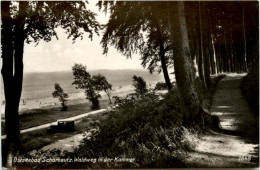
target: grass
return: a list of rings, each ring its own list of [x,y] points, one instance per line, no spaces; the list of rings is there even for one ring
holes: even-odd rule
[[[93,126],[93,123],[97,121],[100,117],[105,116],[105,113],[100,113],[102,114],[90,115],[84,118],[79,122],[75,124],[75,130],[70,132],[54,133],[47,133],[47,129],[45,129],[37,130],[26,133],[20,135],[21,145],[21,147],[20,154],[24,154],[28,152],[33,150],[37,150],[47,145],[55,142],[61,139],[64,139],[72,136],[78,134],[82,133]],[[2,146],[4,146],[6,140],[2,140]]]
[[[54,122],[58,120],[59,119],[63,119],[75,116],[92,111],[91,108],[91,103],[83,103],[81,104],[69,105],[67,111],[61,111],[60,108],[55,108],[47,109],[49,108],[41,109],[34,109],[23,111],[21,112],[20,119],[20,128],[21,130],[45,124]],[[100,102],[100,106],[101,108],[105,108],[109,106],[108,101],[109,100],[101,100]],[[2,122],[1,127],[2,135],[6,134],[5,133],[5,127],[4,122]]]

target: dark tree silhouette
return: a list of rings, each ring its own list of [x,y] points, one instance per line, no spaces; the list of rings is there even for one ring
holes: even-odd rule
[[[189,126],[193,123],[193,121],[197,119],[199,114],[201,110],[201,105],[197,93],[194,82],[195,76],[194,70],[193,63],[191,59],[187,29],[186,21],[185,17],[184,2],[179,1],[177,2],[168,2],[169,12],[169,23],[170,27],[171,39],[174,51],[174,65],[175,75],[178,91],[179,97],[181,102],[184,119],[184,125]]]
[[[215,55],[210,65],[210,69],[218,73],[225,72],[235,72],[239,73],[243,72],[247,72],[258,59],[259,58],[257,48],[259,47],[259,43],[257,38],[259,34],[257,27],[259,21],[258,16],[258,3],[254,2],[206,2],[205,8],[208,12],[208,18],[210,25],[210,33],[212,44],[212,50]],[[205,4],[201,1],[201,5]]]
[[[210,88],[210,71],[209,46],[209,34],[208,30],[209,30],[208,24],[208,20],[206,8],[206,2],[201,3],[200,1],[199,3],[199,9],[200,33],[201,38],[200,39],[201,42],[200,43],[202,62],[204,63],[200,63],[203,65],[203,71],[202,75],[203,77],[203,81],[205,85],[205,88],[208,89]]]
[[[164,78],[169,90],[172,88],[168,72],[168,67],[172,65],[170,61],[172,54],[168,29],[167,10],[166,3],[162,2],[118,2],[114,3],[104,2],[103,3],[105,7],[105,11],[108,11],[108,5],[110,10],[111,14],[109,22],[105,26],[105,32],[102,39],[102,43],[104,51],[104,53],[108,53],[108,45],[113,45],[124,55],[131,57],[133,53],[139,52],[141,56],[142,64],[143,67],[147,67],[151,73],[155,72],[155,71],[159,72],[163,71]],[[99,3],[100,7],[102,6],[102,2]]]
[[[68,106],[66,104],[68,96],[69,97],[67,93],[65,93],[58,83],[55,83],[55,90],[52,94],[54,98],[58,98],[61,103],[62,109],[60,110],[64,111],[67,110]]]
[[[174,65],[174,71],[177,84],[185,119],[184,117],[185,124],[191,124],[199,115],[203,110],[202,105],[198,99],[197,90],[194,85],[195,73],[198,73],[201,80],[204,85],[206,90],[209,90],[211,85],[210,74],[215,74],[225,72],[245,72],[256,62],[258,62],[258,50],[259,45],[258,38],[258,3],[252,2],[170,2],[168,8],[166,2],[109,2],[99,2],[99,7],[104,7],[106,12],[110,10],[111,14],[109,22],[105,26],[105,32],[101,43],[106,54],[109,45],[113,45],[124,55],[131,57],[132,53],[139,52],[142,56],[142,65],[153,71],[157,68],[163,67],[163,60],[159,66],[158,61],[163,58],[163,50],[165,53],[165,62],[167,67]],[[169,9],[169,14],[165,9]],[[169,17],[169,22],[166,22]]]
[[[96,75],[94,75],[93,78],[93,82],[96,90],[97,89],[99,91],[104,91],[107,95],[109,100],[109,104],[112,104],[111,97],[112,89],[112,85],[109,83],[108,82],[105,76],[104,76],[100,74]]]
[[[23,71],[23,60],[24,42],[30,43],[32,41],[38,44],[40,40],[50,41],[53,36],[57,36],[55,29],[59,26],[67,31],[68,37],[72,37],[74,42],[77,38],[83,38],[83,32],[89,32],[89,38],[92,38],[94,32],[97,32],[99,25],[95,19],[95,14],[91,12],[86,8],[86,4],[83,2],[62,2],[24,1],[20,1],[17,3],[13,3],[6,1],[2,1],[1,4],[3,10],[1,11],[2,21],[2,35],[6,35],[1,38],[2,42],[2,56],[3,60],[2,67],[2,71],[4,86],[6,103],[5,112],[5,123],[7,139],[6,145],[3,157],[3,164],[8,167],[12,167],[12,158],[18,154],[19,146],[19,103],[22,91]]]
[[[135,87],[135,91],[137,95],[142,96],[148,92],[147,86],[146,83],[142,77],[139,77],[135,75],[133,77],[133,86]]]
[[[98,94],[98,90],[96,88],[94,80],[91,76],[89,72],[87,72],[87,67],[82,65],[83,64],[75,64],[72,68],[73,73],[74,77],[73,85],[76,85],[76,88],[84,89],[85,91],[86,99],[87,99],[92,102],[92,106],[91,107],[92,109],[96,109],[100,108],[99,102],[99,98],[101,98],[101,96],[102,95]]]

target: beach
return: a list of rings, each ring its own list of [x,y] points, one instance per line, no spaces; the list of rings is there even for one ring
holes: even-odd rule
[[[69,96],[67,104],[69,105],[73,105],[90,102],[87,100],[83,89],[76,89],[74,85],[72,85],[73,79],[72,72],[68,71],[63,72],[37,73],[24,73],[23,89],[19,108],[20,114],[23,114],[23,111],[34,109],[47,109],[60,107],[60,103],[58,99],[52,97],[52,93],[54,90],[54,84],[59,83],[64,90]],[[156,83],[164,80],[162,74],[150,74],[145,70],[97,70],[93,71],[90,71],[92,75],[99,73],[107,77],[108,82],[112,84],[112,96],[118,96],[123,97],[130,93],[134,93],[134,88],[132,85],[132,76],[135,75],[143,77],[147,84],[150,88],[154,87]],[[3,88],[2,86],[1,99],[1,117],[4,118],[5,105]],[[108,100],[107,95],[102,91],[98,92],[102,96],[102,100]]]
[[[48,98],[33,99],[23,100],[25,99],[20,100],[19,110],[21,113],[19,114],[23,114],[23,110],[24,111],[32,109],[48,109],[60,107],[60,103],[58,99],[56,98],[50,97],[46,97]],[[84,92],[81,92],[77,93],[69,94],[69,98],[67,102],[67,105],[74,105],[84,103],[89,103],[89,100],[87,100],[85,95]],[[112,92],[112,96],[114,96],[125,97],[127,94],[135,92],[132,86],[126,86],[116,90],[114,89]],[[103,92],[100,92],[101,97],[102,96],[101,100],[108,100],[108,96]],[[1,113],[3,119],[4,115],[5,106],[2,102],[1,109]]]

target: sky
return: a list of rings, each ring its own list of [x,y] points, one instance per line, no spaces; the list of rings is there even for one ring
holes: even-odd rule
[[[110,47],[107,55],[103,55],[103,51],[102,47],[100,43],[102,37],[102,33],[100,36],[94,35],[93,41],[89,40],[87,33],[82,40],[78,39],[74,44],[72,39],[67,39],[67,35],[65,34],[65,30],[58,28],[57,31],[59,39],[58,40],[54,37],[50,42],[39,41],[41,42],[37,45],[32,43],[27,45],[25,42],[24,53],[24,72],[43,72],[66,71],[71,70],[72,66],[76,63],[80,63],[87,66],[87,70],[104,69],[142,69],[140,58],[138,54],[133,55],[132,59],[128,59],[124,56],[117,52],[117,51],[114,47]],[[90,10],[98,14],[97,19],[100,23],[104,24],[109,20],[109,15],[105,15],[104,13],[98,11],[98,7],[95,6],[96,0],[94,1],[90,1],[89,4]]]

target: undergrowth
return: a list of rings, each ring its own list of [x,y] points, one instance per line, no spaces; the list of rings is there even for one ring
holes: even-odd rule
[[[84,139],[79,147],[75,151],[79,157],[85,156],[93,158],[107,157],[108,158],[114,158],[118,157],[123,158],[134,158],[135,161],[131,163],[127,162],[115,162],[90,164],[89,166],[93,168],[105,167],[110,168],[116,168],[133,167],[137,168],[160,167],[173,167],[184,166],[180,158],[185,147],[189,147],[189,144],[185,143],[185,139],[183,134],[186,130],[181,126],[182,122],[182,118],[179,106],[179,102],[175,93],[169,95],[162,101],[160,101],[153,91],[139,98],[126,99],[119,101],[120,107],[116,110],[111,112],[107,118],[100,121],[99,128],[89,137]]]
[[[96,162],[75,162],[75,161],[63,163],[45,163],[37,164],[33,163],[29,164],[21,164],[24,166],[32,166],[38,168],[46,168],[56,166],[70,168],[136,168],[153,168],[160,167],[162,168],[185,167],[183,161],[187,150],[192,149],[195,143],[196,135],[191,129],[187,129],[182,126],[182,115],[180,110],[179,101],[175,90],[172,90],[163,100],[159,100],[159,96],[152,91],[140,97],[136,98],[124,99],[125,100],[118,99],[119,107],[109,113],[104,118],[100,118],[99,124],[94,127],[87,129],[85,133],[86,137],[81,142],[80,146],[74,149],[74,153],[63,153],[62,157],[74,159],[75,158],[89,158],[97,160]],[[40,151],[40,153],[35,156],[41,159],[44,155],[53,158],[61,158],[59,149],[53,151]],[[109,162],[102,161],[102,158],[111,159]]]
[[[168,93],[163,100],[159,100],[159,96],[152,90],[141,96],[132,94],[129,98],[123,98],[116,97],[115,100],[118,107],[99,120],[99,122],[93,127],[86,129],[85,136],[80,145],[74,149],[73,153],[64,152],[62,157],[74,159],[72,162],[49,164],[38,164],[36,168],[43,168],[56,166],[70,168],[179,168],[187,167],[184,161],[186,156],[187,151],[192,150],[197,142],[199,131],[195,128],[184,128],[182,125],[182,116],[176,88],[172,88],[174,89]],[[210,96],[209,94],[198,86],[202,91],[199,91],[201,102]],[[76,158],[85,158],[97,160],[93,162],[75,162]],[[60,157],[60,151],[56,150],[47,152],[54,157]],[[46,151],[37,156],[42,157]],[[221,79],[216,78],[213,84]]]
[[[247,75],[243,78],[241,88],[244,95],[247,100],[251,106],[253,110],[256,115],[259,115],[259,62],[257,62],[252,68]]]

